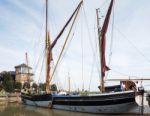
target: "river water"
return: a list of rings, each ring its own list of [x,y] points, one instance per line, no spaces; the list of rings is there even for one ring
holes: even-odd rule
[[[4,104],[0,104],[0,116],[98,116],[98,115],[83,113],[73,112],[58,110],[54,110],[41,108],[29,106],[21,104],[15,103],[2,103]]]
[[[41,108],[29,106],[17,103],[4,103],[6,102],[2,103],[0,101],[0,116],[103,116],[105,115],[92,114],[84,113],[74,112],[59,110],[54,110]],[[108,116],[112,116],[114,115],[110,115]],[[124,116],[126,115],[122,115],[120,116]],[[105,116],[107,116],[106,114]],[[147,114],[146,116],[148,116]]]

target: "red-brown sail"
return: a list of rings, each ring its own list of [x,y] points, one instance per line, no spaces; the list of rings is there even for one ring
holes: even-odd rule
[[[106,34],[108,27],[109,22],[112,9],[113,5],[113,1],[115,0],[111,0],[111,2],[107,13],[105,18],[101,32],[101,66],[102,70],[101,68],[102,74],[102,78],[104,78],[105,74],[106,71],[110,70],[108,66],[106,64],[105,56],[106,42]]]

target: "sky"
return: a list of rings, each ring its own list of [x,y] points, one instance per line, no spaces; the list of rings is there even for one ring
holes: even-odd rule
[[[107,36],[106,57],[106,62],[111,69],[108,74],[107,78],[127,78],[130,76],[149,78],[150,76],[150,38],[150,13],[150,0],[115,0],[114,9],[111,17],[110,24],[108,30]],[[43,58],[43,54],[45,38],[44,39],[45,19],[45,0],[0,0],[0,9],[1,13],[0,18],[0,51],[1,55],[0,60],[0,71],[9,70],[15,70],[13,67],[24,62],[25,62],[25,52],[29,53],[28,54],[29,60],[29,65],[33,67],[33,71],[35,74],[34,79],[35,83],[40,81],[44,82],[44,71],[42,71],[41,77],[40,75]],[[102,24],[108,7],[111,0],[84,0],[84,3],[70,35],[70,41],[67,45],[65,51],[67,51],[59,64],[58,68],[54,77],[53,82],[56,82],[60,88],[68,89],[68,77],[72,78],[71,79],[71,90],[82,89],[83,85],[85,90],[88,90],[90,86],[90,90],[98,91],[99,79],[99,55],[97,43],[96,15],[95,10],[96,8],[100,8],[101,25]],[[53,41],[80,1],[81,0],[54,0],[49,0],[49,7],[48,28],[50,32],[51,41]],[[67,29],[58,42],[53,51],[53,58],[54,60],[52,64],[55,65],[62,46],[66,37],[69,27]],[[110,51],[110,47],[112,42],[112,48]],[[109,63],[110,55],[111,56],[110,65]],[[38,58],[40,62],[38,64]]]

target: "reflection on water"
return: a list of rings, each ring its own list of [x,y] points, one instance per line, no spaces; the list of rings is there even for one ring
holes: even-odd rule
[[[96,116],[98,115],[83,113],[79,113],[66,111],[58,110],[54,110],[41,108],[29,106],[24,105],[15,103],[5,103],[1,104],[0,102],[0,116]]]
[[[24,105],[15,103],[12,103],[0,102],[0,116],[103,116],[105,115],[92,114],[84,113],[74,112],[59,110],[54,110],[41,108],[29,106]],[[105,116],[107,116],[106,114]]]

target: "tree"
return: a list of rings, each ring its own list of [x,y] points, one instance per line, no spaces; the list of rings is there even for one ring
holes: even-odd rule
[[[57,87],[56,84],[52,84],[50,87],[50,90],[53,91],[57,91]]]
[[[0,92],[3,88],[3,85],[4,84],[0,83]]]
[[[15,86],[14,84],[15,88],[14,86],[15,90],[15,91],[19,91],[20,93],[22,85],[20,82],[15,82]]]
[[[38,84],[34,83],[32,84],[32,88],[36,89],[34,90],[37,91],[38,86],[36,85]]]
[[[8,92],[13,92],[14,90],[14,83],[15,83],[10,74],[6,72],[6,73],[3,74],[3,79],[4,79],[2,83],[3,87],[4,90]]]
[[[40,83],[39,85],[39,89],[43,91],[46,91],[46,84],[44,83]]]

